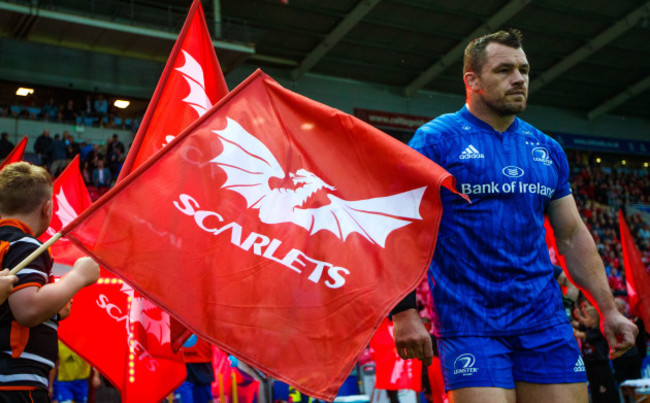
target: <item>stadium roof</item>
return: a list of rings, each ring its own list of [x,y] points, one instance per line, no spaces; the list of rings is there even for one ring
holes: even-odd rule
[[[468,40],[503,27],[518,27],[524,34],[524,48],[532,65],[530,89],[531,103],[569,109],[593,119],[609,114],[650,119],[650,1],[636,0],[483,0],[326,0],[210,0],[203,2],[219,58],[226,73],[242,63],[283,68],[296,80],[310,73],[394,86],[408,96],[422,90],[462,94],[462,52]],[[0,37],[48,44],[149,60],[165,61],[189,8],[191,0],[134,1],[90,0],[0,1]]]

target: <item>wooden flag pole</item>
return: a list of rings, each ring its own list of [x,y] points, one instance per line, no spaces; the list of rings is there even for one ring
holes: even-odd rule
[[[30,263],[37,257],[42,253],[47,250],[50,246],[63,236],[62,233],[58,232],[47,241],[29,255],[22,261],[20,263],[10,270],[9,274],[12,275],[16,274]]]
[[[221,373],[218,374],[218,379],[220,394],[220,403],[226,403],[224,387],[224,383],[223,374]]]
[[[232,403],[239,403],[238,400],[238,392],[237,387],[238,387],[235,370],[234,372],[232,368],[231,368],[232,388],[231,387],[232,393],[231,392],[232,399]]]

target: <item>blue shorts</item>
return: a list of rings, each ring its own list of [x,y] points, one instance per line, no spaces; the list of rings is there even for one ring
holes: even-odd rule
[[[54,385],[54,400],[58,400],[61,403],[72,402],[79,403],[83,403],[87,402],[89,389],[87,378],[82,380],[68,381],[59,381],[55,380]]]
[[[509,389],[514,389],[515,383],[521,381],[531,383],[548,384],[571,383],[586,383],[586,374],[584,364],[571,326],[567,323],[527,334],[497,337],[485,337],[467,336],[438,338],[438,346],[446,391],[469,387],[495,387]]]
[[[174,398],[176,403],[205,403],[213,400],[212,389],[210,384],[197,385],[186,381],[174,392]]]

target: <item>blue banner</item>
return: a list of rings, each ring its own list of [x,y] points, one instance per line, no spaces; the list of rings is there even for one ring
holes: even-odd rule
[[[650,155],[650,142],[602,137],[576,135],[561,133],[553,133],[552,137],[556,139],[565,149],[573,149],[597,151],[601,151],[610,153],[631,154]]]

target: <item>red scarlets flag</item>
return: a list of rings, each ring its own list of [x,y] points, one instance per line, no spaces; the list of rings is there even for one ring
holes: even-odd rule
[[[374,351],[374,360],[376,364],[376,375],[375,388],[379,389],[390,390],[410,389],[418,392],[422,390],[421,383],[422,362],[415,359],[404,360],[399,357],[395,344],[393,333],[393,323],[386,317],[370,342],[370,346]]]
[[[619,221],[621,241],[623,253],[623,261],[630,307],[633,314],[641,318],[644,323],[650,324],[650,275],[643,265],[641,254],[627,225],[622,210],[619,210]]]
[[[92,204],[88,190],[81,175],[79,167],[79,157],[77,154],[53,184],[53,210],[52,219],[48,228],[39,238],[40,242],[45,242],[70,223],[82,212]],[[65,265],[72,266],[77,259],[86,255],[65,238],[62,238],[52,245],[50,249],[57,263]]]
[[[133,288],[121,280],[114,277],[102,269],[101,277],[97,283],[82,289],[75,295],[70,316],[60,323],[59,337],[77,353],[97,368],[114,385],[120,390],[123,402],[160,402],[186,378],[185,367],[171,351],[169,336],[169,317],[159,315],[160,310],[143,298],[135,295]]]
[[[182,30],[173,48],[148,108],[122,168],[119,178],[123,178],[140,165],[204,113],[215,103],[229,92],[227,88],[208,30],[200,0],[194,0]]]
[[[216,102],[229,92],[213,46],[206,23],[200,0],[194,0],[178,39],[174,46],[136,136],[121,170],[118,181],[124,178],[209,109]],[[171,332],[172,348],[177,352],[183,342],[191,333],[171,317]]]
[[[286,90],[259,70],[163,149],[127,177],[62,232],[110,270],[130,281],[138,291],[172,314],[196,334],[251,365],[315,398],[331,401],[379,325],[391,308],[422,281],[432,256],[441,214],[440,185],[453,189],[455,178],[429,159],[356,118]]]
[[[24,136],[23,138],[12,150],[2,162],[0,165],[0,171],[7,165],[15,162],[19,162],[23,160],[26,147],[28,139],[28,136]]]
[[[553,229],[548,218],[549,217],[545,217],[544,227],[546,231],[545,239],[548,249],[552,265],[553,264],[562,267],[562,268],[566,274],[567,269],[564,256],[559,253],[556,242]]]

